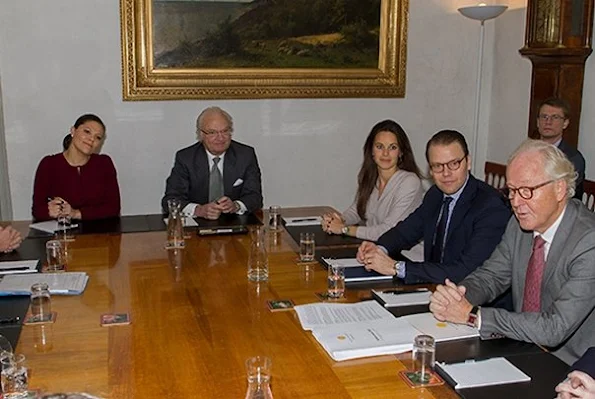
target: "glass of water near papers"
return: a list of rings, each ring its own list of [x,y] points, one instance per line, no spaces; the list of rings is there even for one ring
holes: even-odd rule
[[[272,231],[276,231],[280,230],[281,226],[281,207],[277,205],[273,205],[269,207],[269,230]]]
[[[430,382],[431,372],[433,371],[435,362],[435,341],[433,337],[429,335],[419,335],[414,338],[412,356],[413,366],[413,370],[417,375],[417,380],[423,384]]]
[[[334,299],[338,299],[344,297],[345,291],[345,277],[344,268],[340,266],[333,265],[329,265],[328,269],[327,286],[327,293],[328,297]]]
[[[28,397],[28,372],[25,360],[25,356],[21,354],[16,354],[18,355],[3,357],[1,360],[1,384],[4,399],[23,399]]]
[[[62,244],[59,240],[51,240],[46,242],[46,255],[47,263],[46,267],[44,271],[49,272],[62,272],[66,270],[65,263],[65,259],[64,248]]]
[[[299,262],[313,262],[315,258],[315,237],[314,233],[306,232],[300,234],[300,245]]]
[[[62,214],[58,216],[57,220],[59,228],[59,239],[66,241],[74,241],[74,236],[71,232],[72,224],[72,220],[70,215],[66,214]]]

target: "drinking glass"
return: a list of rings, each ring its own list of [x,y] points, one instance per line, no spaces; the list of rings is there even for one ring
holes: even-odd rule
[[[329,298],[337,299],[344,297],[345,287],[345,280],[344,267],[330,265],[328,266],[327,289],[327,294]]]
[[[281,215],[280,213],[281,207],[277,205],[273,205],[269,207],[269,229],[272,231],[277,231],[280,229],[281,225]]]
[[[260,227],[255,227],[252,233],[252,239],[248,262],[248,267],[247,276],[249,281],[264,281],[268,280],[268,255],[265,243],[265,233],[263,228],[259,226]]]
[[[71,216],[67,214],[60,214],[57,219],[61,234],[59,237],[65,241],[73,241],[74,239],[74,235],[70,232],[71,228],[72,222]]]
[[[184,216],[181,211],[181,203],[179,199],[173,198],[167,201],[169,211],[167,229],[167,238],[166,249],[185,248],[183,221]]]
[[[299,254],[301,262],[310,262],[314,261],[315,257],[315,237],[314,233],[304,232],[306,233],[300,233],[300,254]]]
[[[48,284],[44,283],[37,283],[32,285],[31,290],[31,300],[30,307],[31,315],[34,319],[38,321],[49,320],[51,317],[51,299]]]
[[[431,372],[434,368],[435,360],[435,341],[433,337],[429,335],[417,335],[414,340],[412,356],[413,364],[413,371],[418,375],[418,379],[422,384],[430,382]]]
[[[248,359],[245,361],[248,383],[248,387],[245,398],[248,399],[271,399],[273,398],[270,385],[271,369],[272,363],[270,358],[262,356],[256,356]]]
[[[60,272],[65,270],[65,262],[63,249],[62,244],[59,240],[50,240],[46,242],[46,252],[47,266],[45,271],[50,272]]]
[[[1,373],[1,383],[4,399],[22,399],[28,397],[28,371],[27,369],[24,355],[20,354],[10,357],[1,358],[1,364],[2,368]]]

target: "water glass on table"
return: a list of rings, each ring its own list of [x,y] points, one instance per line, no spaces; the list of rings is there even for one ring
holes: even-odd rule
[[[269,230],[273,231],[277,231],[280,230],[281,226],[281,207],[277,205],[273,205],[269,207]]]
[[[271,399],[273,398],[270,385],[271,369],[272,363],[270,358],[262,356],[256,356],[248,359],[245,361],[248,384],[248,388],[246,394],[245,399]]]
[[[46,257],[47,263],[46,267],[44,271],[49,272],[60,272],[65,271],[65,260],[64,249],[61,242],[58,240],[51,240],[46,242]]]
[[[300,251],[299,258],[300,262],[313,262],[315,258],[315,237],[314,233],[304,232],[306,233],[300,233]]]
[[[51,320],[51,299],[48,284],[44,283],[37,283],[32,285],[31,289],[30,308],[31,316],[37,321]]]
[[[25,356],[21,354],[17,354],[17,355],[4,357],[0,360],[1,364],[1,385],[4,399],[20,399],[28,397],[28,372],[25,360]]]
[[[433,371],[435,363],[435,341],[433,337],[429,335],[417,335],[414,339],[412,355],[413,365],[413,370],[417,375],[417,380],[424,384],[430,381],[432,371]]]
[[[330,265],[328,266],[327,289],[327,294],[329,298],[334,299],[338,299],[343,297],[345,292],[345,280],[344,267]]]
[[[65,241],[73,241],[74,239],[74,235],[72,235],[70,231],[72,223],[72,220],[70,215],[66,214],[62,214],[60,215],[59,215],[57,220],[60,228],[60,238]]]

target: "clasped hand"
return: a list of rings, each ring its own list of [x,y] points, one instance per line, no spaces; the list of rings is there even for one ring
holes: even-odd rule
[[[385,275],[394,275],[395,273],[394,267],[395,261],[389,256],[377,245],[371,242],[365,241],[360,245],[356,256],[357,260],[365,266],[366,270],[374,270],[379,273]]]
[[[430,310],[436,319],[442,321],[446,321],[461,324],[466,324],[470,313],[473,307],[465,297],[466,289],[464,286],[456,285],[447,278],[444,285],[438,285],[435,291],[430,297]]]
[[[3,228],[0,227],[0,251],[7,253],[12,251],[19,247],[23,239],[21,235],[17,230],[10,226]]]
[[[595,380],[590,376],[584,372],[575,370],[568,374],[567,379],[557,385],[555,389],[558,394],[557,398],[564,399],[582,398],[583,399],[595,399]]]
[[[212,220],[218,219],[221,213],[234,213],[238,211],[238,207],[235,202],[228,197],[224,196],[215,201],[202,205],[197,206],[195,210],[195,215],[201,217]]]
[[[345,223],[341,215],[336,212],[330,212],[322,215],[322,223],[321,225],[323,230],[328,234],[342,234],[342,230],[345,225]]]
[[[56,197],[48,202],[48,212],[50,217],[56,219],[61,216],[73,216],[72,213],[73,210],[70,204],[61,197]]]

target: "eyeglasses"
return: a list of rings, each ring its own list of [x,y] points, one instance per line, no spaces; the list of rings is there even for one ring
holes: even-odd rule
[[[556,115],[539,114],[537,118],[543,121],[547,121],[558,122],[566,119],[564,116]]]
[[[206,130],[200,129],[200,131],[204,134],[209,137],[214,137],[212,136],[219,135],[225,137],[230,136],[233,130],[231,127],[228,127],[222,130]]]
[[[508,193],[508,198],[512,200],[517,193],[521,196],[520,197],[526,200],[530,200],[533,196],[534,191],[551,183],[556,181],[558,179],[553,179],[532,187],[521,187],[515,188],[511,187],[507,187]]]
[[[434,163],[430,164],[430,167],[433,173],[440,173],[444,171],[444,168],[446,165],[449,170],[454,171],[459,169],[463,160],[467,158],[467,156],[466,155],[459,159],[452,160],[446,163]]]

